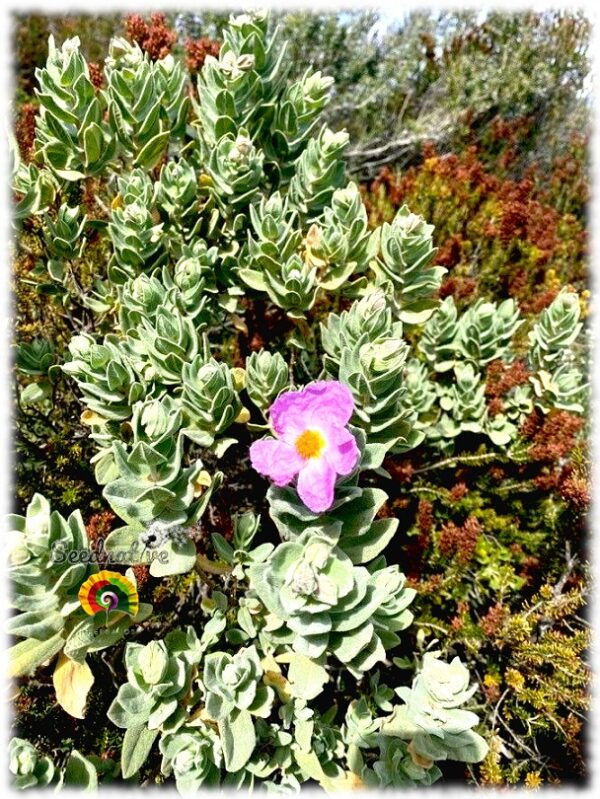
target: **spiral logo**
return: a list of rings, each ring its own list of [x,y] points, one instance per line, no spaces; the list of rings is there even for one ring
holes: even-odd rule
[[[113,610],[117,608],[118,604],[119,598],[115,592],[104,589],[98,592],[96,596],[98,604],[102,607],[109,610]]]
[[[116,611],[126,613],[132,616],[137,614],[139,607],[139,600],[137,590],[131,581],[120,573],[105,570],[91,576],[83,583],[79,591],[79,601],[84,611],[92,616],[102,611],[107,612]]]

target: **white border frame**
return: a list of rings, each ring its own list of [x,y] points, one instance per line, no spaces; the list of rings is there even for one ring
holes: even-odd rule
[[[11,407],[11,330],[12,300],[9,249],[12,232],[10,223],[12,211],[9,184],[9,166],[6,134],[11,124],[11,101],[13,94],[13,75],[12,46],[13,14],[26,12],[64,15],[84,13],[144,13],[152,11],[237,10],[254,6],[290,10],[295,9],[308,11],[371,8],[398,14],[400,10],[474,8],[481,11],[493,9],[505,10],[561,8],[572,9],[572,4],[539,2],[460,2],[412,0],[400,9],[400,0],[344,0],[314,0],[310,3],[293,0],[265,0],[250,4],[231,0],[165,1],[150,0],[140,3],[105,1],[101,5],[95,0],[75,0],[71,3],[54,0],[41,0],[37,2],[9,0],[0,8],[0,95],[3,101],[5,133],[0,151],[0,170],[4,192],[5,212],[0,217],[0,233],[3,245],[2,272],[3,289],[0,294],[0,317],[2,325],[0,368],[0,408],[4,408],[5,418],[0,420],[0,474],[5,479],[0,492],[0,515],[10,512],[13,468],[10,455]],[[588,227],[591,241],[589,261],[590,287],[592,292],[591,341],[594,354],[598,337],[598,305],[596,270],[600,269],[600,232],[593,220],[600,220],[600,201],[596,195],[600,168],[598,126],[598,111],[594,102],[594,120],[591,151],[592,199],[588,212]],[[586,794],[599,789],[597,759],[600,755],[596,713],[597,693],[593,685],[593,704],[586,745],[586,759],[589,771],[589,783],[583,788],[562,787],[557,789],[562,796]],[[7,744],[10,736],[9,704],[7,699],[7,713],[1,714],[5,745],[0,747],[0,781],[9,795],[27,797],[46,796],[47,789],[19,792],[11,787],[8,780]],[[591,52],[593,59],[592,77],[594,86],[598,84],[600,37],[598,30],[598,6],[591,0],[586,0],[573,5],[585,11],[593,26]],[[505,795],[506,790],[469,787],[450,787],[441,783],[429,788],[402,791],[402,795],[438,796],[449,794],[455,796],[478,790],[486,794]],[[590,516],[589,549],[593,567],[598,563],[598,519],[600,504],[593,500]],[[600,450],[595,412],[592,427],[592,490],[597,486],[600,469]],[[591,372],[593,399],[597,397],[600,386],[600,373],[592,359]],[[178,796],[174,789],[158,786],[144,789],[132,787],[130,791],[157,792]],[[598,651],[595,635],[590,656],[595,678],[598,672]],[[117,796],[128,788],[107,786],[100,789],[102,796]],[[594,590],[589,617],[594,629],[597,618],[598,605]],[[7,636],[0,650],[1,673],[6,674]],[[0,590],[7,591],[7,580],[2,579]],[[0,539],[3,565],[5,561],[5,550]],[[318,793],[305,788],[302,795]],[[377,795],[384,792],[370,790],[368,795]]]

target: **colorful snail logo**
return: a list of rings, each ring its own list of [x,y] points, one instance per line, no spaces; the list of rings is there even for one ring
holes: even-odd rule
[[[118,611],[134,616],[138,613],[139,605],[138,592],[132,582],[120,573],[105,570],[91,576],[82,584],[78,595],[81,606],[87,614],[94,615],[102,611]]]

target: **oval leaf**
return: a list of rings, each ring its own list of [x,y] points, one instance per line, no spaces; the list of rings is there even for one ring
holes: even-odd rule
[[[89,760],[76,750],[73,750],[67,762],[64,774],[64,786],[75,786],[81,790],[90,791],[96,791],[99,783],[95,766]]]
[[[256,736],[251,716],[248,711],[241,710],[218,722],[226,768],[230,772],[236,772],[244,767],[252,755],[256,742]]]
[[[94,675],[86,662],[77,662],[70,659],[61,652],[54,671],[53,680],[57,701],[65,711],[73,717],[83,719],[85,715],[85,707],[88,694],[94,682]]]
[[[121,765],[123,778],[127,779],[135,774],[141,767],[147,758],[151,750],[153,744],[159,732],[158,729],[150,730],[144,725],[129,727],[126,731],[123,740],[121,756]]]
[[[62,634],[59,633],[44,641],[30,638],[20,642],[9,649],[9,676],[14,677],[18,677],[32,674],[38,666],[52,657],[63,648],[65,640]]]

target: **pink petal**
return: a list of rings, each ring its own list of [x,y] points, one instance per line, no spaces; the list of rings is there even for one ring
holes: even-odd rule
[[[343,426],[347,424],[354,411],[354,401],[350,390],[337,380],[315,382],[298,391],[289,391],[279,396],[270,409],[270,418],[273,429],[282,436],[289,427],[299,432],[308,428],[313,424]]]
[[[317,514],[329,509],[333,503],[334,497],[334,489],[336,478],[336,473],[325,457],[311,459],[306,462],[299,474],[297,488],[300,498],[309,509]]]
[[[354,412],[354,400],[348,387],[338,381],[320,381],[307,387],[306,391],[310,393],[312,400],[310,411],[314,423],[328,426],[332,425],[343,427],[349,422]]]
[[[291,432],[289,428],[292,427],[294,432],[301,433],[301,419],[307,411],[308,401],[304,391],[288,391],[278,397],[270,408],[269,415],[271,424],[276,433],[280,436]]]
[[[275,439],[263,439],[253,443],[250,448],[250,457],[253,468],[262,474],[271,478],[276,485],[285,486],[291,481],[303,466],[304,461],[293,446]]]
[[[346,476],[352,473],[358,461],[360,454],[355,438],[347,428],[330,427],[325,434],[328,442],[328,446],[324,456],[335,470],[338,475]]]

